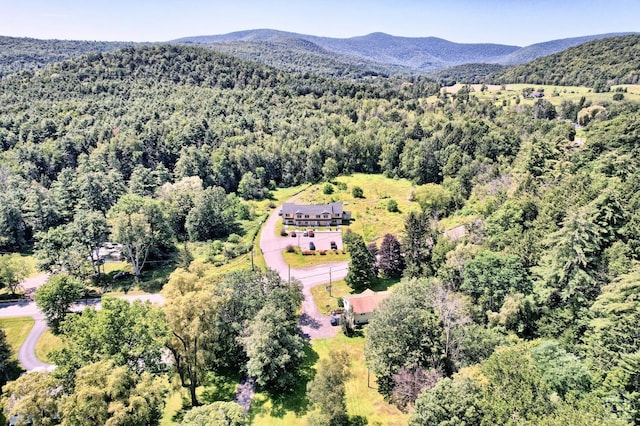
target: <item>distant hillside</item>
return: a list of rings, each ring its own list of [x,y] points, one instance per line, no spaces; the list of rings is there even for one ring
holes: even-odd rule
[[[567,49],[590,41],[619,36],[629,35],[633,33],[610,33],[606,34],[602,34],[571,38],[562,39],[539,43],[524,47],[500,59],[499,64],[506,65],[512,65],[523,64],[539,58],[563,51]]]
[[[495,44],[460,44],[433,37],[413,38],[392,36],[384,33],[374,33],[363,36],[343,39],[315,36],[270,30],[251,30],[219,35],[190,37],[174,40],[176,42],[187,42],[208,44],[235,41],[242,42],[296,40],[304,40],[310,42],[327,51],[375,63],[401,67],[415,71],[432,71],[459,64],[477,62],[496,62],[502,57],[519,49],[519,47]]]
[[[132,46],[134,43],[120,42],[86,41],[54,40],[44,40],[29,38],[20,38],[0,36],[0,77],[8,74],[27,69],[37,69],[49,64],[80,56],[88,53],[103,52],[111,52],[123,47]]]
[[[500,83],[518,83],[595,86],[597,84],[634,84],[640,82],[640,35],[629,35],[602,39],[588,42],[568,49],[562,52],[539,59],[526,64],[515,66],[489,76],[488,81]]]
[[[467,64],[459,65],[441,70],[428,75],[436,80],[441,82],[446,85],[453,84],[457,82],[462,82],[472,84],[483,82],[488,75],[502,70],[507,67],[497,64],[474,63],[472,64]]]
[[[325,76],[354,79],[371,76],[403,74],[411,73],[411,70],[400,67],[396,67],[329,51],[307,40],[283,38],[279,40],[263,41],[234,41],[206,44],[202,45],[213,50],[233,55],[239,58],[265,64],[286,71],[304,74],[308,73]]]

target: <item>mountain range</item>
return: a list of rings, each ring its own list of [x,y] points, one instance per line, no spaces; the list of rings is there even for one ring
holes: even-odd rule
[[[398,37],[379,32],[351,38],[330,38],[266,29],[256,29],[225,34],[187,37],[161,43],[197,45],[286,71],[350,79],[381,75],[428,75],[434,78],[463,80],[467,77],[476,78],[498,71],[505,67],[524,63],[559,52],[590,41],[634,33],[613,33],[555,40],[523,47],[508,45],[484,43],[463,44],[434,37]],[[136,43],[90,41],[48,40],[6,37],[0,36],[0,77],[23,70],[41,68],[49,64],[91,53],[105,53],[124,47],[136,45]]]
[[[474,63],[483,63],[503,65],[512,65],[524,63],[540,57],[546,56],[589,41],[631,33],[611,33],[548,41],[523,47],[509,45],[482,43],[457,43],[434,37],[398,37],[379,32],[351,38],[330,38],[266,29],[259,29],[215,35],[187,37],[174,40],[171,42],[204,44],[214,49],[233,53],[245,59],[257,60],[256,56],[252,54],[258,46],[266,47],[277,46],[279,50],[287,50],[298,53],[303,52],[310,55],[323,55],[338,61],[371,65],[401,71],[419,74],[428,73],[463,64]]]

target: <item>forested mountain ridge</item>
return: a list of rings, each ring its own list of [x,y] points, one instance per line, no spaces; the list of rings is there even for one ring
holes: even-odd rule
[[[640,39],[640,35],[626,35],[587,42],[578,46],[572,47],[564,51],[520,65],[509,68],[488,76],[486,80],[501,83],[519,83],[584,86],[593,87],[599,84],[602,90],[607,86],[619,84],[637,84],[640,80]]]
[[[21,38],[0,36],[0,77],[19,71],[41,68],[49,64],[61,61],[93,52],[111,52],[121,48],[133,45],[133,43],[121,42],[54,40],[45,40],[29,38]]]

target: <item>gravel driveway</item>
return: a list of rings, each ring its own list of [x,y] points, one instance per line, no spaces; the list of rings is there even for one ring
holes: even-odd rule
[[[260,242],[260,247],[269,268],[276,270],[283,279],[295,278],[302,282],[304,299],[302,306],[302,313],[299,324],[304,334],[311,338],[321,338],[334,337],[340,327],[330,325],[330,316],[323,315],[317,308],[311,294],[311,288],[320,284],[327,283],[331,280],[340,280],[346,276],[348,268],[348,262],[338,262],[306,268],[289,268],[282,256],[282,252],[289,244],[298,245],[298,238],[302,248],[307,250],[309,241],[314,241],[317,249],[329,249],[330,241],[335,241],[340,250],[342,246],[341,232],[316,232],[313,238],[301,236],[293,238],[289,236],[283,237],[276,235],[276,225],[281,218],[278,213],[281,209],[276,207],[263,226]]]

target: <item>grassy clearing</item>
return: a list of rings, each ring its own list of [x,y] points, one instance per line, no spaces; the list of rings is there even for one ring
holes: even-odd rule
[[[316,249],[315,254],[303,255],[301,250],[296,246],[293,253],[284,250],[282,254],[285,261],[291,268],[300,268],[346,261],[350,261],[350,254],[337,250],[338,251],[327,250],[325,255],[321,255]]]
[[[30,332],[34,325],[34,319],[31,317],[15,317],[11,318],[4,318],[0,319],[0,327],[6,332],[7,341],[15,354],[16,354]]]
[[[52,363],[51,359],[49,358],[49,354],[55,350],[62,349],[63,343],[61,338],[51,333],[50,329],[47,329],[41,336],[36,344],[35,350],[35,354],[38,359],[46,363]]]
[[[341,334],[334,338],[314,340],[310,349],[314,359],[310,370],[312,374],[319,359],[328,358],[330,350],[345,350],[350,356],[350,378],[346,383],[346,404],[349,415],[366,417],[369,424],[396,426],[408,424],[408,416],[384,401],[383,397],[377,392],[374,377],[370,377],[369,386],[367,380],[367,371],[364,360],[364,337],[348,338]],[[294,398],[281,401],[273,401],[267,394],[257,393],[250,412],[252,424],[271,425],[301,426],[307,424],[306,400],[299,395],[305,396],[304,386],[301,390],[296,390]]]
[[[381,175],[359,174],[349,176],[339,177],[334,180],[334,192],[328,195],[323,193],[324,184],[314,185],[299,195],[298,202],[313,204],[321,204],[333,202],[344,202],[344,209],[352,212],[352,221],[348,228],[362,235],[367,242],[375,241],[380,242],[385,233],[399,235],[404,227],[404,219],[407,212],[421,209],[417,203],[410,201],[414,187],[410,181],[405,179],[391,179]],[[387,203],[392,199],[398,203],[399,212],[392,213],[387,210]],[[355,186],[362,188],[365,198],[355,198],[351,192]],[[346,189],[340,189],[339,185],[346,185]]]

